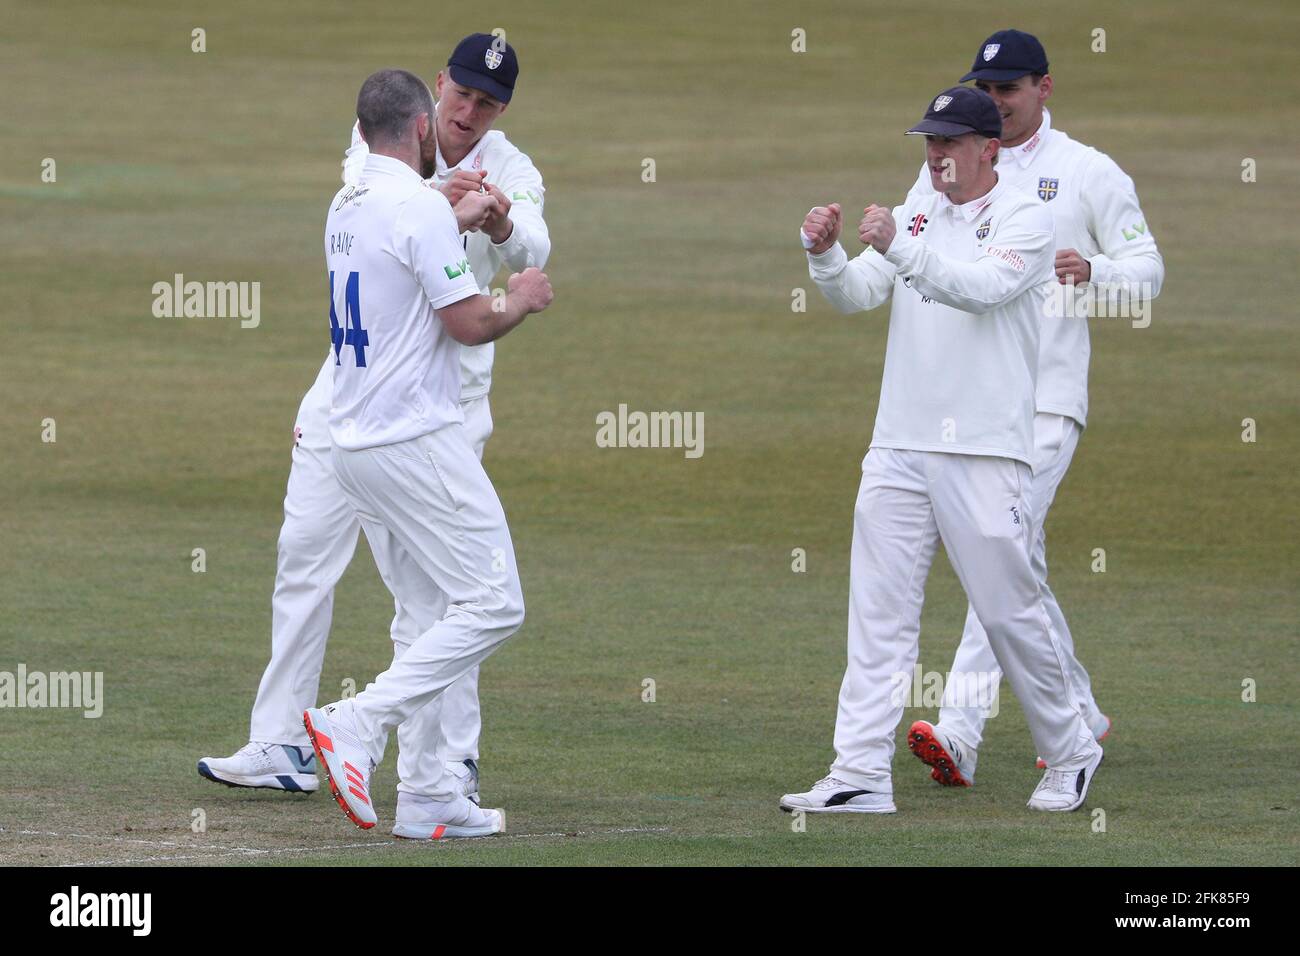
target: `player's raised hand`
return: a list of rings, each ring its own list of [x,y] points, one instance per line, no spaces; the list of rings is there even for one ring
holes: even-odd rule
[[[513,228],[513,224],[508,216],[512,203],[502,190],[489,182],[485,187],[488,193],[496,200],[497,208],[487,219],[483,226],[483,231],[489,235],[494,243],[500,244],[510,237]]]
[[[541,312],[551,304],[554,294],[549,280],[546,274],[536,267],[529,267],[522,272],[511,275],[507,283],[508,294],[519,296],[526,305],[529,313]]]
[[[871,246],[882,254],[888,250],[896,234],[896,223],[889,208],[871,204],[864,209],[864,215],[859,227],[859,238],[863,243]]]
[[[839,238],[842,225],[842,212],[839,204],[833,203],[828,206],[820,206],[812,208],[805,218],[801,231],[814,244],[806,250],[811,254],[819,255],[830,249]]]
[[[1055,269],[1058,280],[1061,284],[1080,284],[1090,281],[1091,269],[1089,261],[1073,248],[1057,250],[1055,257]]]
[[[497,200],[490,194],[475,192],[465,192],[454,205],[453,209],[460,232],[470,232],[482,229],[495,213],[497,209]]]
[[[482,187],[486,172],[482,171],[473,172],[457,169],[453,175],[439,189],[454,207],[466,193],[482,191]]]

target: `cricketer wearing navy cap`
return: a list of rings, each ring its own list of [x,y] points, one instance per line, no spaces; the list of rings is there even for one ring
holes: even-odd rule
[[[977,48],[973,69],[962,77],[991,97],[1001,117],[1002,132],[997,167],[1000,181],[1043,204],[1053,215],[1055,230],[1054,282],[1040,326],[1035,399],[1033,472],[1030,496],[1038,513],[1031,558],[1046,611],[1058,634],[1073,698],[1097,741],[1106,736],[1112,723],[1096,702],[1089,675],[1075,652],[1074,637],[1048,581],[1044,523],[1087,424],[1090,356],[1089,301],[1121,302],[1133,315],[1143,311],[1143,302],[1158,295],[1164,276],[1163,262],[1137,197],[1134,183],[1108,155],[1073,139],[1055,125],[1046,104],[1054,89],[1046,54],[1038,38],[1018,30],[1002,30],[984,39]],[[942,785],[972,785],[988,712],[953,690],[964,683],[948,681],[937,722],[916,721],[908,735],[909,749],[931,768],[931,777]],[[1000,671],[978,615],[970,608],[950,674],[979,675],[987,692],[1000,681]],[[909,196],[910,201],[940,189],[933,158],[929,155]],[[1081,311],[1073,305],[1076,284],[1080,290]]]
[[[841,683],[830,772],[805,791],[784,794],[779,805],[790,813],[893,813],[892,760],[904,703],[896,676],[914,671],[927,574],[941,542],[984,629],[994,668],[1007,675],[1022,709],[1048,769],[1028,804],[1038,811],[1069,811],[1082,805],[1103,753],[1071,699],[1057,625],[1048,614],[1029,546],[1038,504],[1030,495],[1038,342],[1055,248],[1053,216],[1033,194],[1012,188],[994,169],[1002,124],[992,99],[978,90],[948,89],[928,101],[925,118],[909,132],[925,136],[926,163],[935,187],[893,208],[868,204],[857,232],[866,249],[852,260],[838,240],[844,220],[839,203],[812,207],[800,230],[811,277],[830,304],[845,314],[891,305],[880,396],[854,515],[846,669]],[[974,770],[955,747],[943,765],[956,783]]]
[[[504,104],[511,100],[519,69],[517,57],[513,47],[502,38],[476,32],[464,38],[456,47],[448,61],[448,69],[453,80],[461,85],[484,91]]]
[[[984,193],[996,182],[996,174],[992,173],[1001,143],[1002,125],[998,109],[993,99],[981,90],[957,86],[945,90],[932,99],[922,121],[905,132],[909,135],[924,135],[926,139],[926,166],[933,191],[946,194],[958,205]],[[982,170],[984,161],[990,162],[988,182],[984,181]]]
[[[1014,29],[1007,29],[995,33],[987,39],[978,54],[970,72],[961,78],[961,82],[976,80],[998,81],[1015,79],[1026,74],[1046,75],[1049,71],[1045,50],[1039,40],[1033,35]]]
[[[229,757],[203,757],[198,765],[201,776],[222,784],[283,790],[318,789],[315,761],[301,719],[303,710],[315,703],[331,625],[334,591],[356,549],[360,519],[343,494],[334,469],[329,425],[338,357],[331,343],[315,381],[299,405],[272,601],[272,653],[254,702],[247,745]],[[518,78],[518,60],[504,38],[479,33],[458,41],[448,66],[438,71],[432,133],[420,139],[420,176],[458,210],[469,193],[488,193],[494,202],[482,204],[471,196],[468,205],[487,215],[478,224],[461,217],[463,256],[446,269],[449,281],[469,269],[481,293],[491,293],[493,281],[504,268],[514,273],[545,266],[552,244],[543,214],[545,187],[540,170],[494,124],[506,110]],[[443,770],[455,776],[463,796],[478,801],[481,717],[476,666],[400,727],[398,820],[409,828],[429,795],[440,790]],[[495,345],[459,345],[459,404],[466,440],[480,457],[493,430],[490,396]],[[420,566],[398,559],[384,582],[408,596],[397,603],[390,633],[396,657],[444,614],[446,597],[431,581],[403,588],[405,575],[417,573]],[[372,156],[358,120],[342,166],[343,185],[360,186]],[[373,527],[366,530],[371,551],[379,562],[396,549],[397,538]]]
[[[957,86],[945,90],[933,100],[922,121],[906,131],[908,135],[933,135],[945,137],[953,137],[973,133],[992,139],[1000,139],[1002,134],[1002,124],[999,112],[992,98],[982,91],[968,87]]]

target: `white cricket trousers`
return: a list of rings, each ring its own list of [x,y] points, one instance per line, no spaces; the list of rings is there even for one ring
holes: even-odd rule
[[[1057,490],[1069,467],[1081,435],[1081,428],[1073,418],[1050,413],[1038,413],[1034,422],[1034,469],[1030,494],[1036,519],[1030,554],[1031,566],[1038,581],[1048,615],[1060,642],[1075,700],[1080,702],[1085,722],[1096,737],[1105,731],[1106,721],[1094,699],[1089,676],[1075,654],[1072,636],[1056,598],[1048,585],[1044,524]],[[979,675],[982,687],[996,688],[1001,680],[1001,670],[973,605],[968,608],[963,634],[944,691],[939,718],[944,729],[973,751],[980,747],[987,710],[963,694],[961,688],[970,686],[969,675]]]
[[[317,704],[320,676],[331,626],[334,589],[354,555],[359,527],[355,512],[337,482],[327,435],[323,448],[318,441],[294,446],[278,546],[276,580],[272,600],[272,654],[261,680],[250,718],[250,740],[308,746],[301,712]],[[421,715],[419,739],[428,740],[444,762],[477,759],[481,726],[477,667],[436,700],[429,715]],[[446,602],[435,599],[409,610],[396,601],[391,633],[395,649],[410,645],[424,629],[416,618],[438,620]],[[493,429],[488,395],[462,403],[466,435],[480,458]],[[378,566],[382,564],[387,542],[386,531],[379,542],[369,541]]]
[[[368,538],[389,535],[391,546],[377,562],[403,608],[428,605],[432,588],[445,597],[445,613],[405,648],[397,651],[393,664],[353,700],[358,736],[376,764],[382,760],[389,734],[493,652],[523,624],[524,606],[511,538],[497,494],[459,423],[454,423],[408,441],[353,451],[333,448],[335,473]],[[444,780],[443,767],[431,748],[428,755],[430,773]],[[451,797],[450,784],[438,783],[428,795]]]
[[[1053,627],[1028,553],[1034,527],[1029,491],[1031,475],[1028,465],[1006,458],[875,448],[867,454],[856,504],[851,559],[847,666],[840,693],[834,742],[836,755],[830,774],[852,785],[876,792],[892,794],[891,765],[896,731],[906,701],[897,690],[901,682],[910,682],[916,660],[925,581],[940,541],[985,630],[995,656],[1022,704],[1036,748],[1052,769],[1072,770],[1083,766],[1098,749],[1081,716],[1069,687],[1061,639]]]

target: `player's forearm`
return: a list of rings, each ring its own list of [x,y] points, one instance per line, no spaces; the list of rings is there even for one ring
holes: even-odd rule
[[[512,292],[502,296],[477,295],[456,303],[439,314],[448,333],[461,344],[468,346],[482,345],[502,337],[522,322],[530,312],[526,299],[519,293]]]
[[[497,303],[504,303],[500,311],[492,310],[486,324],[489,336],[482,341],[493,341],[503,336],[520,324],[531,313],[525,297],[519,293],[511,292],[502,297],[493,297],[494,309]]]
[[[884,273],[874,274],[861,257],[850,262],[843,248],[838,242],[822,254],[808,254],[809,273],[823,295],[836,309],[845,314],[873,309],[887,301],[892,291],[893,277]]]
[[[534,217],[522,215],[517,215],[512,212],[510,219],[512,226],[510,234],[501,241],[493,240],[505,263],[513,273],[521,272],[530,267],[544,268],[549,257],[551,245],[547,228],[539,215],[537,222],[529,221]]]
[[[1132,180],[1108,157],[1098,156],[1087,170],[1083,194],[1083,214],[1089,230],[1096,240],[1101,253],[1089,259],[1089,282],[1104,286],[1123,297],[1155,298],[1158,294],[1164,279],[1164,264],[1141,207]]]
[[[938,253],[925,243],[906,236],[897,236],[885,254],[886,260],[894,264],[916,291],[936,301],[964,312],[980,314],[991,311],[1019,295],[1032,285],[1044,283],[1052,276],[1044,252],[1051,244],[1052,236],[1045,235],[1030,243],[1012,243],[1017,248],[989,247],[985,256],[975,262],[961,262]]]
[[[1120,258],[1111,258],[1102,253],[1089,260],[1090,272],[1090,282],[1119,290],[1126,295],[1136,294],[1141,299],[1152,299],[1159,295],[1164,279],[1164,266],[1162,257],[1156,249]]]

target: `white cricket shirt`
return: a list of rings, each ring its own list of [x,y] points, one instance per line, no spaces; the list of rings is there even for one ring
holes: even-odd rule
[[[1045,109],[1041,126],[1029,140],[1017,147],[1002,147],[996,168],[1001,180],[1046,206],[1054,217],[1057,249],[1075,248],[1091,265],[1091,282],[1149,288],[1152,299],[1159,293],[1164,275],[1163,262],[1138,201],[1133,182],[1108,155],[1078,142],[1051,126],[1051,115]],[[1037,390],[1037,410],[1071,417],[1086,426],[1090,343],[1087,318],[1062,313],[1059,284],[1053,273],[1049,294],[1059,298],[1042,318]],[[924,164],[911,193],[934,194],[929,173]]]
[[[1011,458],[1032,465],[1035,376],[1046,279],[1053,274],[1054,238],[1051,215],[1037,202],[999,181],[989,193],[958,207],[942,194],[912,195],[892,212],[899,229],[885,256],[870,247],[851,262],[839,243],[821,255],[808,255],[810,274],[828,300],[844,313],[876,308],[892,297],[883,379],[871,446]]]
[[[549,233],[543,216],[544,188],[541,175],[528,156],[513,145],[500,130],[489,130],[457,165],[449,167],[438,148],[435,172],[430,182],[440,189],[458,169],[471,172],[488,171],[487,181],[501,190],[511,201],[512,234],[502,244],[496,244],[482,231],[463,234],[462,240],[473,273],[483,294],[491,294],[491,282],[504,264],[514,273],[530,267],[544,268],[550,252]],[[490,392],[495,342],[474,346],[461,346],[462,401],[468,401]],[[353,126],[351,145],[343,162],[344,183],[352,182],[369,152],[357,125]]]
[[[496,244],[483,232],[463,234],[461,241],[481,294],[491,294],[491,283],[504,264],[514,273],[532,266],[544,269],[551,247],[547,226],[543,217],[544,189],[541,175],[526,154],[517,149],[500,131],[490,130],[456,167],[448,168],[439,149],[436,172],[430,182],[439,187],[459,168],[469,171],[488,170],[488,179],[511,199],[512,234],[504,243]],[[297,440],[306,448],[329,449],[328,416],[335,360],[332,349],[323,363],[314,382],[300,404],[296,420]],[[461,401],[466,403],[487,394],[490,390],[495,342],[475,346],[460,345]],[[341,165],[344,185],[355,185],[370,153],[355,123],[351,133],[351,144]]]
[[[460,409],[459,344],[447,334],[435,311],[479,292],[458,235],[455,217],[443,194],[425,184],[417,172],[400,160],[373,154],[368,157],[356,184],[342,188],[332,201],[326,221],[324,245],[330,279],[333,385],[328,429],[335,446],[352,450],[406,441],[463,419]]]

